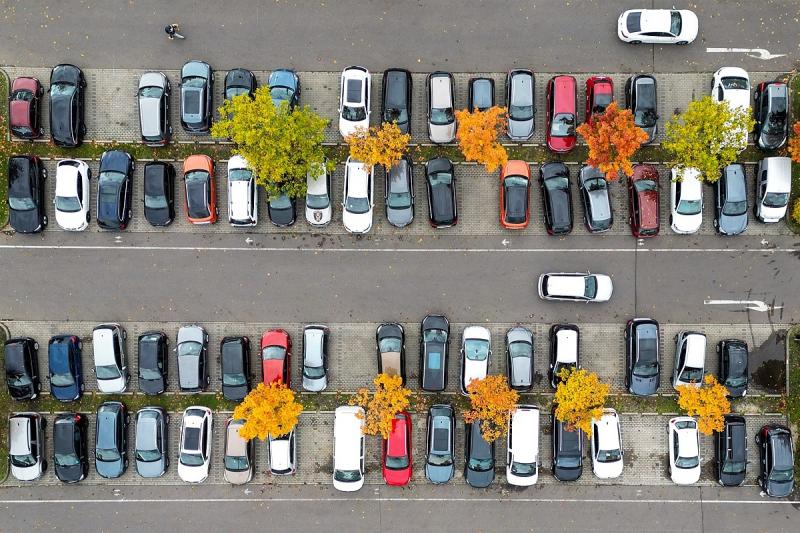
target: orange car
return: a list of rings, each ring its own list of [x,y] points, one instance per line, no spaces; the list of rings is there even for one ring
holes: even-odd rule
[[[205,155],[190,155],[183,163],[187,216],[190,223],[197,224],[214,224],[217,220],[218,214],[215,179],[215,164],[211,158]]]
[[[529,165],[525,161],[517,160],[509,160],[502,168],[500,174],[500,222],[503,227],[509,229],[521,229],[526,228],[529,222],[529,210],[531,178]]]

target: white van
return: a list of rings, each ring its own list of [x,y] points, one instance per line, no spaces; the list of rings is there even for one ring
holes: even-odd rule
[[[363,432],[364,418],[364,409],[358,406],[341,406],[335,409],[334,432],[333,475],[333,485],[337,490],[349,492],[358,490],[364,485],[365,467],[365,438]]]
[[[756,202],[755,213],[758,220],[765,223],[774,223],[779,221],[786,215],[791,189],[791,159],[787,157],[766,157],[759,162],[756,178]]]
[[[509,484],[519,486],[532,486],[538,481],[539,454],[539,425],[540,411],[538,407],[529,405],[518,405],[511,415],[508,427],[507,446],[507,456],[506,477]]]

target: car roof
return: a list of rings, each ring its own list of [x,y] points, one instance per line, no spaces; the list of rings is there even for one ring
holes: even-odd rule
[[[369,174],[362,162],[354,160],[348,160],[347,165],[347,172],[348,176],[347,183],[348,188],[347,195],[352,197],[363,198],[368,197],[368,180]]]
[[[70,165],[61,165],[57,167],[56,192],[56,196],[70,197],[77,196],[77,184],[79,177],[79,172],[78,168]]]
[[[681,175],[681,180],[680,179],[681,189],[681,199],[702,199],[702,184],[699,178],[699,170],[692,168],[685,168],[682,174],[679,174],[677,170],[673,168],[673,176]]]
[[[334,468],[342,470],[360,470],[360,442],[362,436],[363,418],[359,419],[359,414],[363,417],[365,411],[359,406],[341,406],[336,408],[334,422],[334,457],[335,463]]]
[[[600,419],[593,422],[597,430],[599,449],[606,450],[620,449],[620,445],[618,429],[619,419],[617,413],[612,409],[605,409]]]
[[[562,328],[555,333],[558,340],[558,351],[556,355],[559,362],[566,363],[577,363],[578,345],[578,332],[572,329]]]
[[[290,441],[287,435],[280,438],[270,438],[269,443],[269,457],[271,467],[277,470],[285,470],[289,468],[292,460],[290,452]]]
[[[395,456],[404,455],[408,453],[406,437],[409,427],[409,422],[406,417],[401,413],[397,413],[392,421],[392,429],[387,440],[387,451],[390,455]]]
[[[574,77],[570,76],[557,76],[553,78],[553,92],[551,97],[554,98],[554,113],[567,113],[576,114],[576,81]]]
[[[316,175],[316,179],[314,179],[315,174],[310,171],[307,175],[307,194],[315,194],[320,195],[329,193],[325,169],[315,169],[317,173]]]
[[[244,425],[243,421],[237,420],[233,420],[227,424],[226,433],[226,454],[229,456],[245,456],[247,453],[247,441],[239,435],[239,429]]]
[[[760,162],[764,165],[760,168],[766,169],[768,174],[767,181],[767,192],[790,192],[791,184],[791,159],[788,157],[766,157]]]
[[[695,457],[699,455],[697,425],[696,421],[690,417],[676,417],[671,420],[672,425],[679,423],[691,423],[691,427],[682,428],[672,427],[677,434],[678,446],[678,453],[680,457]]]
[[[585,282],[583,276],[574,276],[559,274],[548,275],[547,284],[547,293],[559,296],[570,296],[583,298],[585,295]]]
[[[516,462],[529,463],[536,461],[538,456],[540,412],[537,407],[529,406],[518,406],[511,414],[512,440],[510,445],[514,453]]]
[[[9,420],[9,452],[13,455],[25,455],[31,453],[30,440],[29,436],[31,420],[28,416],[12,416]]]
[[[706,340],[705,335],[697,334],[689,334],[686,338],[686,365],[693,367],[700,368],[704,367]]]
[[[109,364],[116,365],[114,354],[114,330],[110,327],[98,327],[93,330],[92,343],[94,358],[97,363],[102,365]]]
[[[451,91],[452,87],[450,75],[446,73],[433,73],[430,77],[430,90],[431,106],[435,108],[443,108],[452,107],[454,96]]]
[[[641,32],[669,32],[671,27],[671,10],[665,9],[643,9],[641,12]]]

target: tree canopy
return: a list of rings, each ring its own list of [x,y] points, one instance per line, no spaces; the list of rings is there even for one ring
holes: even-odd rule
[[[647,132],[635,125],[632,112],[627,109],[620,109],[616,102],[612,102],[603,113],[595,117],[591,124],[587,122],[582,124],[577,128],[577,132],[583,137],[589,148],[589,155],[586,163],[604,173],[607,181],[618,179],[620,171],[629,177],[633,172],[631,157],[648,138]]]
[[[349,146],[351,158],[362,162],[369,171],[376,165],[381,165],[388,170],[397,163],[406,152],[411,135],[402,133],[396,123],[385,122],[379,127],[372,126],[367,130],[362,128],[345,138]]]
[[[365,419],[363,429],[364,435],[381,435],[383,439],[387,439],[392,429],[392,422],[396,414],[407,409],[410,403],[411,391],[402,385],[402,377],[398,375],[378,374],[373,381],[375,392],[371,393],[368,389],[362,388],[350,399],[349,404],[360,406],[365,409]]]
[[[301,404],[295,401],[295,393],[281,382],[274,382],[267,385],[261,383],[247,395],[241,403],[235,407],[233,417],[237,419],[242,419],[246,422],[239,431],[240,436],[248,441],[256,437],[262,440],[266,439],[269,434],[275,437],[285,435],[292,431],[299,421],[299,416],[303,409]]]
[[[506,118],[506,109],[495,106],[483,111],[475,111],[471,113],[467,110],[456,111],[456,117],[458,121],[457,138],[461,152],[467,161],[474,161],[485,166],[487,172],[493,172],[503,165],[508,161],[508,155],[506,149],[496,140],[504,125]]]
[[[480,380],[473,380],[467,387],[471,406],[469,410],[464,413],[465,422],[470,423],[481,421],[481,434],[487,442],[492,442],[506,433],[509,415],[515,408],[519,398],[518,393],[509,387],[505,376],[499,375],[489,375],[485,378]]]
[[[560,373],[561,380],[558,384],[554,398],[556,406],[555,417],[559,420],[567,424],[567,428],[571,430],[578,428],[584,431],[587,435],[591,435],[591,424],[593,419],[599,419],[602,415],[609,389],[609,385],[601,382],[597,374],[583,369],[572,370],[566,367]]]
[[[728,392],[727,388],[718,382],[714,375],[709,374],[704,377],[702,386],[684,385],[677,387],[679,395],[678,400],[679,407],[685,411],[688,416],[698,417],[698,430],[705,435],[710,435],[715,431],[720,432],[724,427],[724,416],[731,412],[731,405],[727,396]]]

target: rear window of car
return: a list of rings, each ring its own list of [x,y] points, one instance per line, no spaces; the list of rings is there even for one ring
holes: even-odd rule
[[[632,33],[641,31],[641,12],[638,11],[628,14],[627,23],[627,30]]]
[[[441,369],[441,362],[442,356],[440,352],[430,352],[428,355],[428,368],[432,370],[437,370]]]

